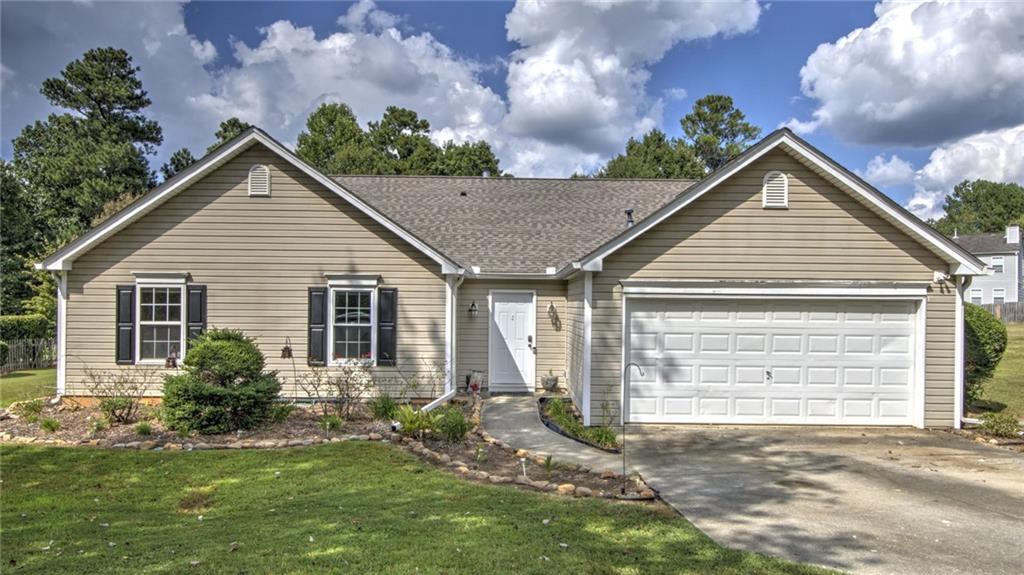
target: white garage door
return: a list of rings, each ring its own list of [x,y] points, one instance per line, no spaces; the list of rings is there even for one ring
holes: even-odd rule
[[[669,300],[629,299],[627,309],[628,332],[626,358],[641,365],[646,375],[630,370],[627,398],[629,422],[769,423],[910,425],[914,412],[915,303],[903,301],[845,301]]]

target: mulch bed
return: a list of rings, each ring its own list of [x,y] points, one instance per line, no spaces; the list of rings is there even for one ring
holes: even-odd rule
[[[1004,448],[1013,451],[1024,453],[1024,438],[1005,438],[993,437],[979,431],[975,428],[966,427],[958,430],[950,430],[950,432],[965,438],[978,442]]]
[[[155,416],[155,407],[142,406],[137,421],[148,420],[152,431],[148,436],[136,433],[136,423],[110,425],[105,429],[93,432],[91,423],[104,417],[97,408],[68,401],[55,403],[46,399],[44,409],[35,423],[10,413],[0,421],[0,441],[50,445],[106,447],[148,450],[285,448],[352,440],[388,441],[399,445],[433,464],[473,481],[494,484],[506,484],[520,488],[580,497],[602,497],[641,501],[655,501],[657,496],[638,475],[624,477],[613,470],[592,470],[582,466],[554,461],[548,462],[545,457],[518,449],[491,436],[480,427],[481,400],[455,402],[464,409],[474,428],[463,442],[449,442],[428,433],[420,437],[406,437],[391,431],[390,422],[376,421],[364,415],[345,421],[341,429],[329,432],[320,427],[321,410],[300,406],[283,422],[269,422],[258,429],[226,434],[181,436],[176,432],[165,428]],[[47,417],[57,420],[61,427],[52,433],[44,431],[38,423]]]

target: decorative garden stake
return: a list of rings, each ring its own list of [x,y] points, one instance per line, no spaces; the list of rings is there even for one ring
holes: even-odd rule
[[[526,459],[527,458],[520,458],[520,461],[522,469],[523,477],[527,477],[526,466],[525,467]]]
[[[622,454],[622,470],[623,482],[621,490],[622,495],[625,495],[627,489],[626,456],[626,432],[627,418],[625,413],[620,414],[622,422],[622,444],[621,448]],[[634,362],[630,362],[625,366],[624,381],[628,385],[628,377],[630,367],[636,367],[642,378],[645,374],[641,366]]]

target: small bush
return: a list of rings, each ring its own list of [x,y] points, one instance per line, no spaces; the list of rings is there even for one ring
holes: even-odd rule
[[[966,304],[964,312],[966,346],[965,369],[965,393],[968,403],[974,403],[982,398],[982,384],[992,376],[1007,346],[1007,330],[1000,320],[980,306],[973,304]]]
[[[981,417],[981,429],[988,434],[998,437],[1011,438],[1016,438],[1021,428],[1017,414],[1006,411],[985,413]]]
[[[18,403],[14,410],[16,413],[31,423],[37,421],[43,410],[44,406],[43,400],[39,399],[34,399]]]
[[[599,426],[586,427],[573,412],[568,402],[554,400],[547,403],[547,415],[552,420],[568,434],[593,444],[606,448],[614,448],[618,447],[617,435],[611,427]]]
[[[89,426],[90,433],[95,434],[102,431],[106,430],[108,426],[106,419],[98,419],[92,421]]]
[[[368,404],[374,419],[389,421],[394,420],[398,407],[398,403],[389,395],[385,393],[373,398]]]
[[[320,418],[319,425],[325,432],[335,432],[340,430],[344,422],[340,416],[334,415],[328,415]]]
[[[470,424],[460,407],[454,405],[450,405],[441,409],[437,415],[435,421],[435,428],[445,440],[452,442],[459,442],[463,441],[470,430]]]
[[[126,396],[116,396],[102,399],[99,403],[99,409],[104,415],[108,421],[119,423],[129,423],[134,420],[138,410],[139,402],[134,398]]]
[[[271,413],[271,419],[277,423],[281,423],[287,420],[297,407],[293,404],[283,403],[275,403],[272,408]]]
[[[150,422],[146,421],[142,421],[135,425],[134,430],[138,435],[147,436],[151,435],[153,430]]]
[[[429,412],[415,409],[411,406],[407,404],[401,406],[396,413],[395,418],[401,426],[401,432],[406,435],[412,436],[417,435],[421,436],[423,432],[434,428],[435,420],[435,416]]]
[[[49,433],[55,432],[61,428],[60,422],[53,418],[49,417],[41,420],[39,424],[41,428],[45,431]]]
[[[194,340],[182,364],[186,374],[166,376],[164,386],[163,419],[167,426],[182,433],[193,431],[206,434],[215,434],[256,427],[271,416],[280,388],[276,372],[264,372],[265,359],[252,340],[239,331],[211,329]]]

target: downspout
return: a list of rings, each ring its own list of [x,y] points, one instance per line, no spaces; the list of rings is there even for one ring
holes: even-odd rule
[[[964,295],[973,281],[973,276],[954,276],[956,279],[954,284],[956,288],[955,313],[955,335],[954,360],[955,364],[954,391],[954,418],[953,425],[954,429],[961,429],[964,415],[965,359],[966,353],[965,347],[966,343],[965,336],[964,313]]]
[[[67,367],[66,363],[67,319],[67,270],[51,271],[52,277],[57,281],[57,302],[56,349],[57,369],[56,394],[59,399],[66,393],[66,381]]]
[[[446,274],[445,279],[445,338],[444,393],[440,396],[423,407],[422,411],[430,411],[450,401],[455,395],[457,391],[454,378],[456,359],[456,342],[457,338],[456,321],[457,299],[458,289],[462,284],[465,278],[464,272],[460,270],[459,274]]]

